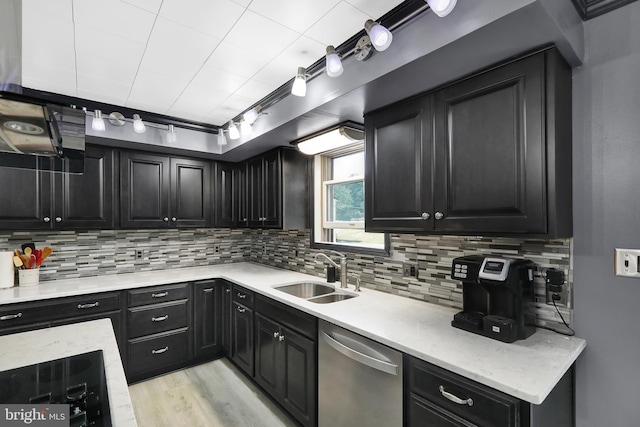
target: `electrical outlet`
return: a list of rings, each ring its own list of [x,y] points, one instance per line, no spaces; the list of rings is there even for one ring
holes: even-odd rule
[[[545,275],[546,297],[546,303],[550,305],[556,304],[554,305],[567,307],[568,303],[567,286],[565,280],[565,276],[564,271],[551,268],[546,271]]]
[[[213,244],[213,250],[215,254],[219,254],[220,252],[220,246],[219,244],[215,244],[214,246]]]
[[[402,267],[403,265],[403,277],[413,277],[418,278],[418,268],[416,263],[407,262],[403,262]]]
[[[625,249],[615,248],[615,260],[614,267],[615,275],[619,276],[640,278],[640,250],[634,249]]]
[[[143,258],[144,251],[141,249],[139,249],[135,251],[135,258],[137,259],[139,259]]]

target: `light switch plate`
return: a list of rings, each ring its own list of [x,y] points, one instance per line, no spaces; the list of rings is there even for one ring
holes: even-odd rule
[[[640,278],[640,250],[636,249],[625,249],[615,248],[615,275],[619,276]]]

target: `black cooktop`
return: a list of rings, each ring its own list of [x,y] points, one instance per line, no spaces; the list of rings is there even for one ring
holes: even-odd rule
[[[100,350],[0,372],[0,404],[30,404],[34,405],[53,404],[69,404],[70,423],[71,427],[91,426],[100,427],[111,427],[111,421],[102,350]]]

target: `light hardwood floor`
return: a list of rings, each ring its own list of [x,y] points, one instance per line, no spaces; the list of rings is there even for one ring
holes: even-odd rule
[[[295,423],[225,358],[173,373],[130,386],[129,390],[139,427],[178,427],[182,426],[197,427],[295,427]]]

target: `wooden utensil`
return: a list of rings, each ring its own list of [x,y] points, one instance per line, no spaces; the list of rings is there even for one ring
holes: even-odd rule
[[[32,251],[31,247],[26,247],[24,250],[24,254],[29,257],[31,256],[32,252]]]
[[[43,261],[48,257],[50,256],[52,252],[53,252],[51,248],[47,246],[45,246],[42,250],[41,262],[42,261]]]
[[[13,258],[14,266],[20,269],[24,268],[24,265],[22,259],[19,257],[21,256],[14,256]]]
[[[22,254],[24,255],[20,255],[19,259],[20,258],[25,269],[27,269],[30,261],[30,257],[26,256],[28,255]]]

